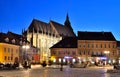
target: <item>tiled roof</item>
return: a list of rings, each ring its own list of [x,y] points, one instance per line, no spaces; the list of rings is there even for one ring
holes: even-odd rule
[[[20,45],[20,41],[24,42],[22,41],[29,43],[22,35],[20,35],[10,32],[6,33],[0,33],[0,43],[6,43],[16,45]],[[20,39],[23,38],[25,39]],[[13,42],[14,41],[16,42]]]
[[[77,38],[75,37],[67,37],[65,38],[50,48],[77,48]]]
[[[75,36],[73,32],[67,27],[54,21],[50,21],[55,28],[59,34],[59,35],[68,36],[70,37]]]
[[[110,32],[92,32],[82,31],[78,31],[78,39],[81,40],[98,40],[111,41],[116,41],[116,40],[112,33]]]
[[[75,36],[74,32],[70,30],[70,29],[63,25],[58,23],[51,20],[49,23],[43,22],[39,20],[35,19],[33,19],[33,20],[29,27],[28,26],[28,30],[30,33],[35,32],[36,33],[37,32],[42,33],[40,32],[48,34],[55,35],[55,34],[59,36]],[[27,32],[28,31],[24,32],[27,33]]]
[[[55,34],[54,30],[53,29],[50,25],[49,23],[43,22],[39,20],[35,19],[33,19],[33,20],[29,27],[28,26],[28,30],[31,34],[33,32],[38,33],[36,32],[42,33],[51,34]],[[26,32],[27,32],[27,31],[26,30]]]

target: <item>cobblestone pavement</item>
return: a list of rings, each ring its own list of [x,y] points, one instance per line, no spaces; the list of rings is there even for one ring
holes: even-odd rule
[[[0,70],[0,77],[120,77],[120,73],[106,73],[106,68],[72,68],[66,67],[62,70],[64,71],[60,71],[60,69],[58,68],[49,68],[35,67],[36,68],[28,69],[13,70]]]

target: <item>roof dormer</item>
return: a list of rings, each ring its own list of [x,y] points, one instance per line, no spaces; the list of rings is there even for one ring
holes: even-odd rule
[[[15,44],[15,39],[13,39],[12,42],[13,43]]]
[[[5,42],[9,42],[9,38],[7,38],[9,37],[5,38]]]

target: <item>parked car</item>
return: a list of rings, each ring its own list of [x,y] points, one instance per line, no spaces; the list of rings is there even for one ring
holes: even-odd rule
[[[3,63],[0,63],[0,69],[3,69],[4,65]]]

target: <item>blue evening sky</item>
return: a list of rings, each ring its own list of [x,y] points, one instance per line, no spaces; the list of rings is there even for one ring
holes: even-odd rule
[[[73,28],[75,33],[77,33],[77,31],[111,31],[114,35],[117,40],[120,40],[120,0],[0,0],[0,33],[1,31],[4,32],[11,31],[18,34],[21,34],[23,28],[27,29],[33,19],[34,18],[45,22],[49,22],[50,19],[60,23],[63,24],[65,20],[67,11]]]

